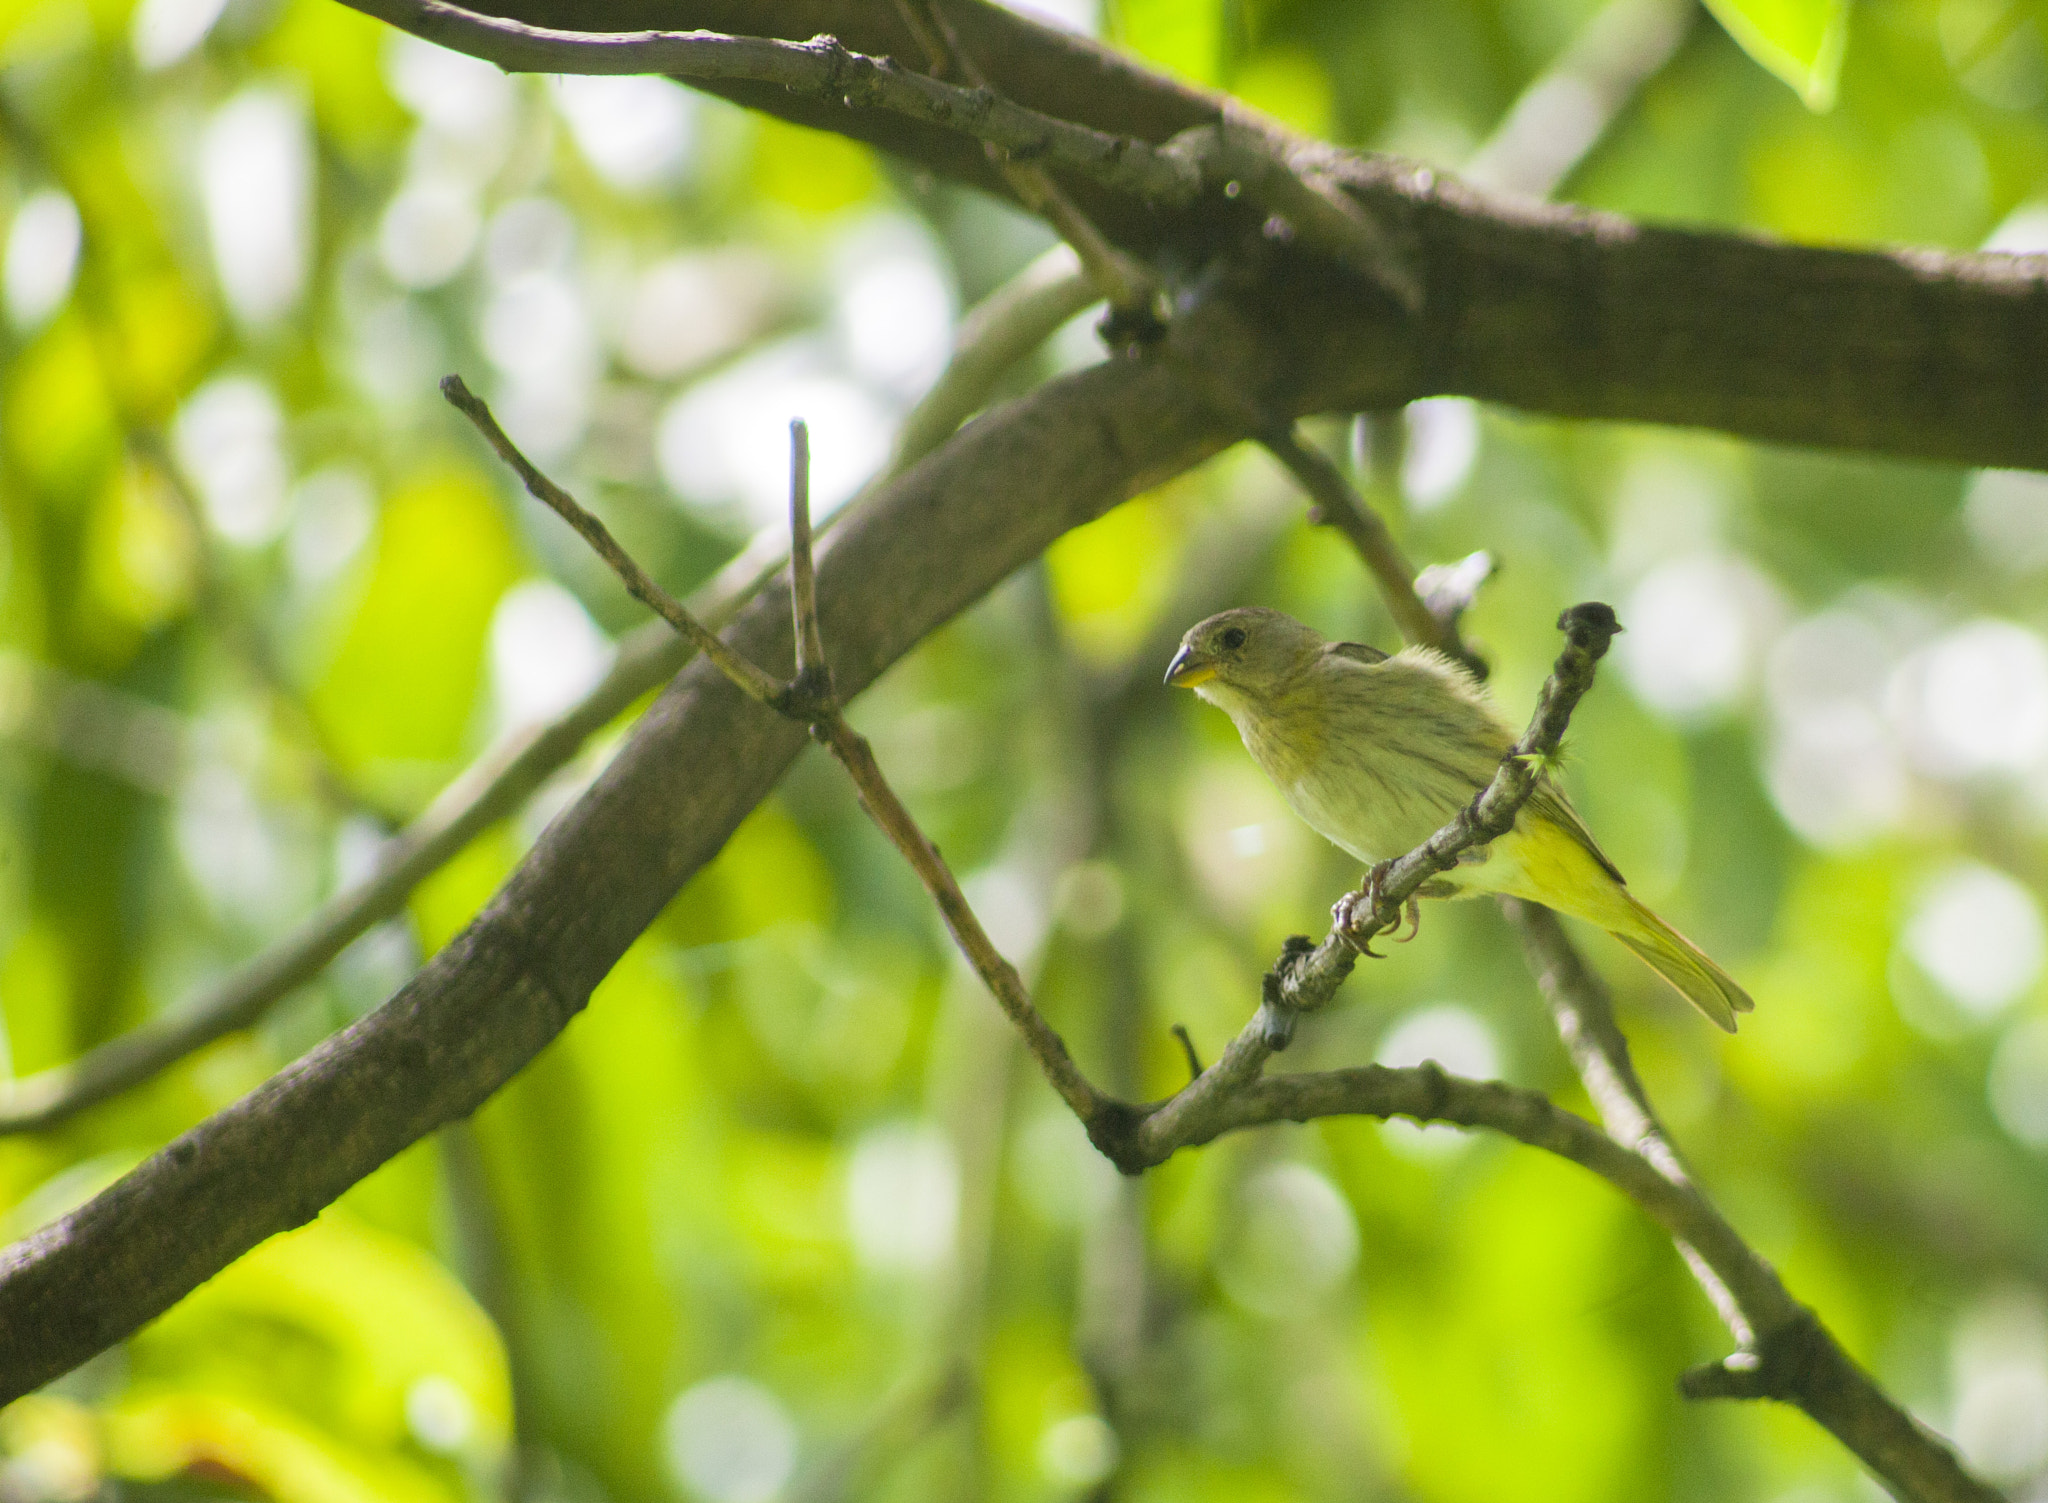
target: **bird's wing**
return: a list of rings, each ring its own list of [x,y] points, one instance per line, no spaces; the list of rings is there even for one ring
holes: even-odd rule
[[[1345,658],[1369,665],[1386,661],[1389,655],[1366,644],[1347,642],[1336,642],[1328,645],[1326,652],[1330,655]]]
[[[1599,847],[1591,833],[1559,787],[1545,774],[1540,777],[1526,807],[1533,810],[1568,834],[1618,883],[1625,885],[1626,879]]]

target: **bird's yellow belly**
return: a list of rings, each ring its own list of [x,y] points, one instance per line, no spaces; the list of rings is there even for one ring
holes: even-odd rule
[[[1514,828],[1490,844],[1468,850],[1458,864],[1431,883],[1432,895],[1460,898],[1502,894],[1537,902],[1612,929],[1628,922],[1626,893],[1578,840],[1550,820],[1525,812]],[[1470,797],[1461,790],[1413,788],[1406,799],[1393,794],[1370,801],[1356,798],[1356,782],[1335,788],[1308,776],[1285,786],[1290,803],[1310,826],[1367,866],[1406,855],[1448,822]]]

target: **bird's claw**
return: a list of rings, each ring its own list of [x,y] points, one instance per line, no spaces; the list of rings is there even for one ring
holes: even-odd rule
[[[1382,884],[1393,863],[1388,860],[1375,864],[1366,875],[1360,890],[1344,894],[1332,908],[1334,928],[1362,955],[1371,958],[1385,958],[1384,954],[1370,949],[1370,941],[1374,934],[1359,935],[1361,913],[1368,917],[1376,913],[1380,905]]]
[[[1408,927],[1406,933],[1396,935],[1395,942],[1405,944],[1416,938],[1419,933],[1420,909],[1420,898],[1412,895],[1405,903],[1404,914]]]

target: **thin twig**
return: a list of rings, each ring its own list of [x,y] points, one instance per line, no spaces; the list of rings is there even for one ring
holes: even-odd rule
[[[1046,220],[1075,251],[1091,281],[1109,301],[1122,337],[1150,338],[1161,328],[1161,289],[1158,277],[1146,266],[1114,247],[1045,169],[992,142],[983,141],[985,153],[1023,203]],[[990,83],[948,19],[941,0],[924,0],[933,31],[920,37],[946,68],[955,69],[976,91],[991,93]],[[905,17],[914,16],[918,0],[898,0]]]
[[[456,374],[443,378],[440,388],[445,398],[471,421],[503,461],[518,474],[529,493],[560,515],[618,575],[631,594],[652,609],[710,659],[726,677],[750,697],[772,707],[784,686],[728,646],[648,576],[612,536],[604,524],[536,468],[506,435],[487,406]]]
[[[1591,602],[1567,610],[1558,621],[1568,640],[1544,686],[1528,729],[1504,757],[1487,788],[1426,841],[1391,864],[1374,893],[1370,887],[1351,897],[1357,917],[1348,930],[1335,923],[1320,945],[1296,935],[1263,979],[1261,1004],[1254,1016],[1232,1040],[1219,1060],[1176,1095],[1134,1116],[1122,1132],[1097,1135],[1098,1146],[1129,1174],[1163,1161],[1180,1147],[1218,1133],[1231,1101],[1255,1084],[1271,1055],[1289,1043],[1299,1013],[1325,1005],[1354,968],[1362,946],[1375,934],[1397,924],[1403,904],[1431,878],[1452,868],[1464,851],[1506,833],[1536,786],[1541,762],[1554,754],[1576,705],[1591,686],[1596,664],[1619,627],[1609,607]]]
[[[655,583],[582,505],[535,467],[503,432],[487,406],[453,375],[442,381],[443,394],[467,416],[533,494],[570,523],[634,595],[694,644],[740,691],[776,712],[809,725],[851,775],[864,808],[908,861],[934,900],[957,945],[1026,1040],[1045,1075],[1068,1105],[1092,1132],[1112,1117],[1111,1102],[1082,1075],[1056,1031],[1039,1015],[1018,973],[991,941],[948,867],[887,782],[867,741],[848,725],[826,682],[780,682],[708,631],[689,611]],[[815,572],[809,553],[808,484],[792,486],[792,608],[800,635],[807,620],[816,636]],[[792,424],[793,445],[801,455],[806,442],[801,424]],[[822,641],[813,664],[823,664]]]
[[[489,827],[510,814],[576,755],[589,737],[685,666],[695,649],[660,621],[624,636],[610,670],[579,702],[542,727],[521,729],[485,753],[447,787],[428,810],[385,846],[371,875],[314,910],[290,933],[171,1012],[57,1066],[0,1085],[0,1137],[47,1129],[148,1079],[209,1043],[254,1024],[280,999],[310,981],[374,924],[401,913],[412,891]],[[1063,247],[1048,253],[972,309],[962,321],[951,363],[902,424],[889,460],[857,496],[817,527],[822,533],[939,445],[985,402],[1003,374],[1097,297]],[[789,555],[782,527],[766,527],[691,598],[690,613],[714,630],[721,628],[783,567]]]
[[[1203,1069],[1197,1049],[1188,1030],[1184,1024],[1174,1023],[1169,1030],[1181,1045],[1188,1068],[1191,1082],[1201,1077]]]
[[[660,73],[695,82],[743,81],[770,84],[853,108],[880,110],[987,143],[1013,157],[1069,170],[1111,189],[1164,205],[1186,206],[1205,191],[1199,166],[1133,137],[1109,134],[1022,107],[991,91],[956,86],[899,66],[892,59],[853,52],[828,35],[801,42],[703,32],[591,32],[534,26],[432,0],[342,0],[353,8],[445,47],[490,61],[508,72],[614,75]]]
[[[793,683],[799,692],[817,696],[824,703],[834,703],[828,666],[818,618],[809,501],[809,438],[807,424],[800,418],[790,422],[791,447],[790,520],[793,624],[796,655],[796,673]]]
[[[830,35],[799,42],[702,32],[600,33],[534,26],[433,0],[342,0],[351,7],[443,46],[493,62],[505,71],[604,75],[662,73],[696,83],[761,82],[852,109],[878,110],[981,141],[1013,192],[1075,245],[1098,285],[1126,317],[1152,316],[1157,278],[1109,242],[1045,171],[1059,169],[1160,208],[1186,208],[1205,196],[1243,199],[1266,212],[1268,232],[1323,254],[1372,280],[1410,314],[1421,309],[1422,287],[1412,256],[1339,181],[1335,149],[1286,140],[1224,105],[1222,121],[1194,127],[1160,147],[1136,136],[1110,134],[1022,107],[984,86],[962,87],[847,48]]]

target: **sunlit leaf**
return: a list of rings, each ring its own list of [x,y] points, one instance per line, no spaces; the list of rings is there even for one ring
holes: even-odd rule
[[[1794,89],[1811,109],[1824,112],[1833,106],[1846,42],[1850,8],[1847,0],[1707,0],[1708,8],[1751,57]]]
[[[397,491],[385,504],[371,581],[337,656],[310,697],[340,752],[396,791],[435,785],[435,765],[458,754],[472,725],[492,607],[517,573],[516,553],[501,511],[490,492],[467,472],[417,478]]]
[[[1108,7],[1113,20],[1113,33],[1119,42],[1149,61],[1197,83],[1219,83],[1223,54],[1225,7],[1217,0],[1112,0]]]

